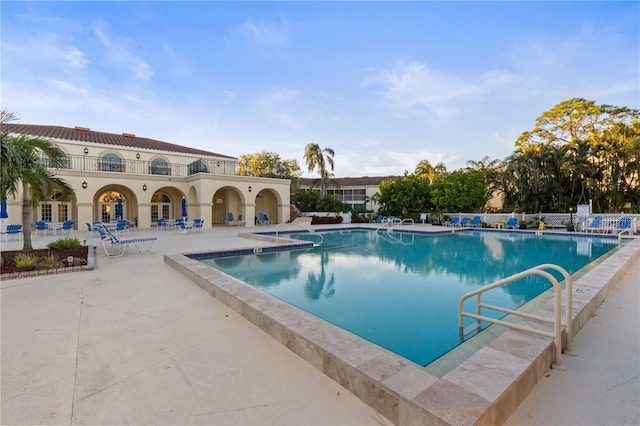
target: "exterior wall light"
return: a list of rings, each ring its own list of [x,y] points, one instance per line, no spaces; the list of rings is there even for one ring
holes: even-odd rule
[[[136,159],[140,159],[140,155],[138,152],[136,155]]]
[[[147,191],[147,185],[145,184],[143,184],[142,189],[143,191]]]
[[[252,192],[252,188],[250,185],[248,188],[249,193],[250,192]]]
[[[84,153],[85,155],[89,153],[89,150],[86,146],[84,149]]]
[[[83,189],[85,189],[89,186],[88,185],[86,181],[83,181],[82,184],[81,183]]]
[[[221,166],[221,162],[219,160],[217,163],[217,167],[220,167]]]

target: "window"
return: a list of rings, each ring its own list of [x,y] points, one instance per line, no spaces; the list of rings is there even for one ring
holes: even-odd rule
[[[68,204],[64,203],[66,204],[59,204],[57,205],[58,211],[58,221],[64,221],[69,220],[68,211]]]
[[[151,163],[151,171],[150,169],[151,174],[160,175],[170,175],[170,168],[168,164],[164,159],[160,158],[155,158]]]
[[[53,165],[47,154],[41,151],[40,156],[41,162],[46,168],[55,167],[57,166]],[[65,158],[65,160],[61,161],[61,165],[60,163],[57,168],[70,168],[70,160],[69,158]]]
[[[52,204],[46,203],[42,204],[41,205],[41,220],[50,221],[52,221]]]
[[[122,164],[122,159],[115,154],[110,153],[103,156],[101,160],[100,167],[101,171],[122,172],[124,171],[123,162]]]

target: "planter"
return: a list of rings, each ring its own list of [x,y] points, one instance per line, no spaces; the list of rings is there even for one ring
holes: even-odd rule
[[[62,268],[67,268],[75,266],[86,265],[88,260],[88,246],[83,246],[79,248],[71,250],[62,250],[36,249],[27,253],[41,257],[48,256],[55,256],[61,263],[41,263],[34,268],[35,270],[52,269],[59,269],[62,264]],[[14,258],[16,254],[25,253],[21,250],[16,250],[14,251],[2,251],[1,255],[2,259],[2,264],[0,272],[3,274],[19,272],[14,263]],[[69,265],[67,259],[70,257],[74,257],[71,265]]]

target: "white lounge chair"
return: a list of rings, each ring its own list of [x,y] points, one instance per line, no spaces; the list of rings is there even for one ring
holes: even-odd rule
[[[140,253],[144,254],[154,252],[158,239],[155,237],[150,237],[130,239],[119,239],[105,227],[97,227],[101,237],[101,243],[108,257],[119,257],[123,255],[129,245],[134,245],[138,251]]]

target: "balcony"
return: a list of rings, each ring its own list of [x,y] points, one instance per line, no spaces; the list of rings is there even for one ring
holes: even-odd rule
[[[101,172],[124,173],[140,175],[160,175],[178,177],[186,177],[198,173],[205,173],[221,175],[237,175],[237,166],[235,162],[216,160],[199,159],[189,164],[165,163],[161,163],[141,160],[135,160],[119,159],[100,157],[93,157],[85,155],[67,155],[67,165],[60,169],[94,172]],[[41,159],[45,165],[49,166],[48,158]]]

